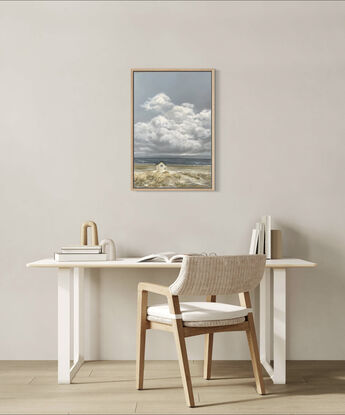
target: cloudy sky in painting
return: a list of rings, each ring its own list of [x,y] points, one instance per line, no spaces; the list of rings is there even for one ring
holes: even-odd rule
[[[134,151],[135,157],[156,157],[161,156],[170,157],[192,157],[209,158],[211,154],[211,72],[135,72],[134,77]]]

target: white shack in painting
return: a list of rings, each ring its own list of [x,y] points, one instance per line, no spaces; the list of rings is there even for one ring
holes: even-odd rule
[[[161,161],[157,163],[156,166],[156,171],[161,172],[167,171],[167,165],[163,162]]]

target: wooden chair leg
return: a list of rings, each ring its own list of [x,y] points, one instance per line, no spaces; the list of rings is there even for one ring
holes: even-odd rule
[[[212,356],[214,335],[213,334],[206,334],[205,337],[204,358],[204,377],[207,381],[211,378],[211,374]],[[216,302],[216,295],[209,295],[206,297],[206,301],[211,302]]]
[[[211,334],[206,334],[205,337],[204,361],[204,379],[209,380],[211,377],[212,356],[213,346],[213,333]]]
[[[265,389],[265,385],[263,380],[261,364],[260,360],[258,347],[255,329],[253,317],[252,313],[249,313],[248,316],[249,330],[246,332],[250,351],[253,369],[254,374],[256,383],[257,392],[262,395],[266,394]]]
[[[176,320],[174,323],[174,334],[178,357],[180,369],[185,396],[186,402],[189,407],[194,407],[195,405],[192,386],[189,365],[185,340],[183,330],[182,320]]]
[[[136,386],[138,390],[144,389],[143,388],[144,373],[145,353],[146,329],[146,319],[147,301],[148,295],[147,291],[140,291],[138,292],[137,331],[137,345],[136,368]]]

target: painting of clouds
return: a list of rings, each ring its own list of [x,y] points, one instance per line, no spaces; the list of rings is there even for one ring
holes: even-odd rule
[[[214,116],[213,112],[214,104],[214,70],[132,70],[132,129],[133,151],[132,157],[133,167],[133,189],[138,190],[214,190]]]

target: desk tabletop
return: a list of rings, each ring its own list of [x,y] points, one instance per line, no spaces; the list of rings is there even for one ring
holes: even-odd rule
[[[27,267],[52,268],[73,268],[77,267],[84,268],[133,268],[148,269],[152,268],[163,269],[170,269],[168,268],[179,269],[182,263],[149,262],[138,262],[139,258],[120,258],[115,261],[97,261],[63,262],[58,262],[51,258],[48,258],[29,263],[28,262]],[[284,259],[274,259],[266,261],[266,268],[303,268],[314,267],[318,264],[300,259],[286,258]]]

